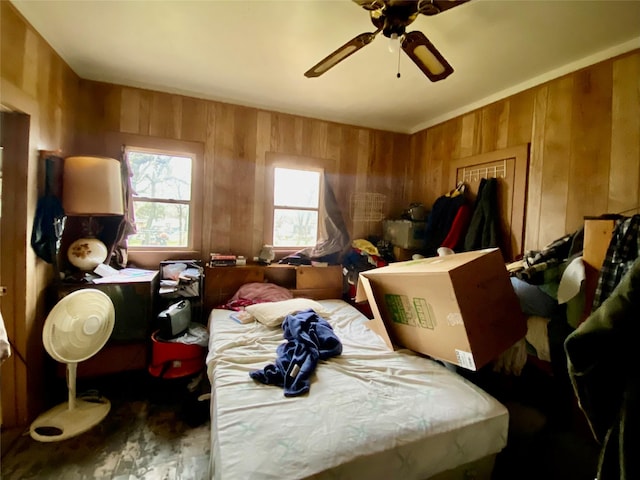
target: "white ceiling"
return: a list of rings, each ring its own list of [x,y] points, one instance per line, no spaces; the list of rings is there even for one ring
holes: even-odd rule
[[[350,0],[282,0],[224,1],[150,0],[136,1],[58,0],[10,0],[81,78],[187,95],[384,130],[411,133],[565,73],[640,46],[640,1],[586,0],[474,0],[433,17],[421,15],[408,29],[425,33],[456,71],[445,80],[432,84],[404,54],[400,57],[401,78],[396,78],[398,55],[388,52],[388,40],[380,34],[373,42],[318,78],[308,79],[302,74],[321,59],[359,33],[375,30],[366,11]]]

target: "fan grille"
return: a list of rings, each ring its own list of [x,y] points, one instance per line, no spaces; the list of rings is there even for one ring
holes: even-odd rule
[[[62,299],[53,309],[48,316],[43,331],[43,343],[48,353],[56,360],[67,363],[83,361],[97,353],[107,342],[112,332],[115,321],[115,314],[112,300],[103,292],[96,289],[84,289],[73,292]]]

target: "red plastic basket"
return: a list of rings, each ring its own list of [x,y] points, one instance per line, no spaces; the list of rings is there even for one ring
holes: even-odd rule
[[[206,349],[202,346],[177,342],[169,342],[161,340],[158,336],[159,330],[152,334],[151,338],[152,342],[152,358],[148,370],[151,375],[156,377],[169,379],[185,377],[196,373],[205,368]]]

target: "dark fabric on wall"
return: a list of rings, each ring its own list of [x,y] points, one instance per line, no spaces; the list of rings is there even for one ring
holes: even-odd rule
[[[427,221],[425,234],[426,238],[426,245],[425,249],[428,256],[435,255],[438,249],[442,244],[450,231],[455,218],[460,208],[465,202],[465,197],[463,193],[459,193],[456,195],[443,195],[436,200],[433,205]]]
[[[479,189],[469,227],[465,238],[464,247],[465,251],[475,250],[492,247],[499,247],[498,241],[500,228],[499,227],[499,213],[497,197],[498,182],[496,178],[485,179],[483,178],[480,183]]]
[[[119,225],[111,255],[111,266],[125,268],[128,262],[128,237],[133,234],[137,233],[133,204],[133,191],[131,182],[131,178],[133,174],[127,157],[124,152],[124,145],[120,161],[121,167],[121,178],[124,198],[123,199],[124,215]]]
[[[38,257],[51,264],[55,262],[60,245],[60,241],[64,228],[66,217],[62,204],[59,198],[52,194],[52,185],[53,165],[57,158],[50,157],[45,159],[45,195],[38,200],[35,213],[31,239],[31,245]],[[62,161],[61,157],[56,160]]]

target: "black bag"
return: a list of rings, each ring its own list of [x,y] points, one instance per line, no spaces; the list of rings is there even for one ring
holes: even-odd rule
[[[64,210],[60,201],[56,196],[51,193],[50,183],[53,158],[46,158],[46,167],[45,195],[38,200],[35,214],[31,240],[31,245],[34,250],[36,255],[48,263],[53,263],[57,255],[60,245],[60,240],[63,231],[66,218]]]

